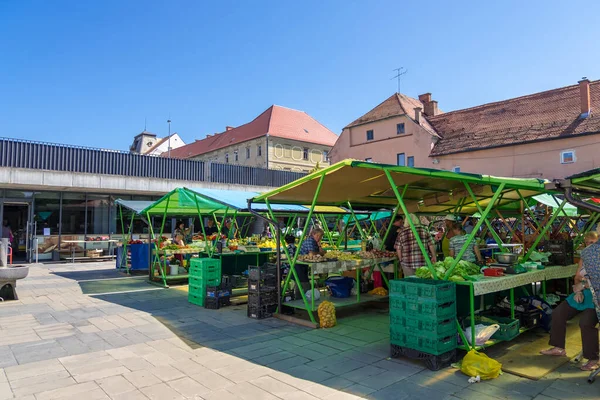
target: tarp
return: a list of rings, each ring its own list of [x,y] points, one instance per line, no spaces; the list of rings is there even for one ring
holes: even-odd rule
[[[557,212],[562,200],[557,201],[552,195],[546,194],[542,194],[533,197],[534,200],[549,207],[553,207],[553,214]],[[577,207],[571,204],[567,203],[563,207],[564,213],[560,212],[558,216],[560,217],[565,215],[572,216],[578,216],[578,212]]]
[[[150,201],[142,201],[128,200],[116,199],[115,202],[116,204],[120,205],[125,208],[138,214],[143,210],[150,206],[154,202]]]
[[[461,214],[471,215],[478,211],[466,188],[465,183],[470,185],[480,206],[485,208],[500,184],[505,184],[505,189],[495,206],[500,206],[520,201],[519,192],[525,199],[546,192],[545,181],[537,179],[503,178],[497,177],[420,168],[405,167],[370,163],[352,160],[345,160],[322,170],[318,171],[282,187],[255,197],[252,202],[262,203],[268,198],[270,202],[285,204],[311,204],[321,177],[325,177],[316,204],[342,206],[350,202],[356,207],[388,206],[393,208],[398,202],[386,174],[389,173],[395,185],[403,196],[403,200],[409,212],[440,214],[453,212],[461,206]]]

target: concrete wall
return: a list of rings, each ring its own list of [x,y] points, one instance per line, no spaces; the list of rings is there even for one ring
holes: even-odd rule
[[[315,167],[317,161],[321,168],[330,165],[326,158],[326,154],[331,150],[330,146],[321,145],[312,143],[308,143],[275,137],[269,137],[269,169],[285,170],[296,172],[308,172]],[[305,147],[308,151],[308,160],[303,159]]]
[[[237,165],[254,167],[267,168],[267,141],[265,136],[260,138],[240,143],[195,157],[193,159],[207,162],[226,163]],[[262,155],[258,157],[258,146],[261,146]],[[238,151],[238,161],[235,160],[235,151]],[[250,149],[250,157],[247,157],[246,149]],[[228,155],[228,161],[226,161],[226,155]]]
[[[423,128],[407,116],[403,115],[358,126],[344,129],[330,154],[331,162],[337,162],[349,158],[363,160],[370,158],[374,162],[397,165],[397,154],[404,153],[406,157],[414,157],[416,167],[430,166],[429,154],[431,150],[432,136]],[[397,127],[398,123],[404,123],[405,129],[405,134],[397,134]],[[373,130],[374,139],[370,141],[365,140],[367,130]]]
[[[554,179],[563,178],[573,174],[600,167],[600,134],[581,137],[549,141],[455,154],[435,157],[440,163],[434,164],[434,158],[430,158],[427,167],[450,170],[458,166],[461,172],[469,172],[510,177],[525,177]],[[572,149],[575,153],[575,163],[561,164],[561,152]]]
[[[48,171],[0,167],[0,186],[6,189],[33,190],[52,190],[82,192],[132,194],[155,195],[162,195],[178,187],[204,188],[264,192],[272,190],[273,188],[256,186],[223,184],[219,183],[171,180],[110,175],[97,175],[80,173]]]

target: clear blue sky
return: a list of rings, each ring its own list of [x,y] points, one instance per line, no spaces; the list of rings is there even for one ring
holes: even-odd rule
[[[600,2],[594,1],[379,1],[165,1],[143,0],[62,1],[0,0],[0,118],[3,136],[120,149],[127,149],[134,135],[143,130],[146,117],[148,130],[163,136],[167,131],[166,121],[170,115],[173,127],[187,142],[249,121],[273,103],[306,111],[337,134],[346,125],[397,91],[392,70],[403,65],[407,70],[401,92],[413,96],[430,91],[442,110],[458,109],[576,83],[583,76],[600,79]]]

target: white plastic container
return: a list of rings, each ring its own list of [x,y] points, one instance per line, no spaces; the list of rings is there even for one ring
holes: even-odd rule
[[[170,268],[170,274],[171,276],[178,275],[179,267],[178,265],[174,264],[169,266]]]

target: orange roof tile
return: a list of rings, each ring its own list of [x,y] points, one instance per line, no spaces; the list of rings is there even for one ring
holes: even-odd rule
[[[190,158],[267,135],[276,137],[329,146],[333,146],[338,136],[306,113],[301,111],[274,105],[266,110],[252,121],[238,127],[213,135],[178,148],[171,150],[171,157],[178,158]]]
[[[579,85],[574,85],[462,110],[454,111],[426,118],[442,138],[434,147],[430,155],[435,156],[538,141],[567,138],[583,134],[600,133],[600,81],[592,81],[590,85],[592,115],[584,119],[580,118],[581,110]]]

